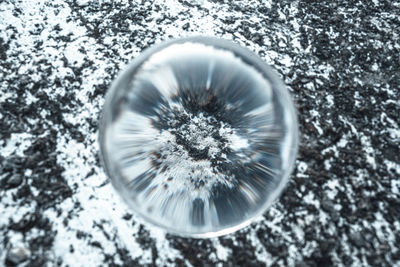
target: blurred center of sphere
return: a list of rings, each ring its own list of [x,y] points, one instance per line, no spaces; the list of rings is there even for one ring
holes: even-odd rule
[[[297,124],[292,103],[284,86],[264,63],[246,50],[225,41],[205,38],[191,38],[167,43],[146,52],[132,63],[117,79],[106,99],[100,133],[100,141],[104,164],[113,183],[131,208],[151,222],[177,234],[202,237],[219,235],[233,231],[249,223],[251,219],[263,212],[279,194],[287,181],[295,157],[297,146]]]

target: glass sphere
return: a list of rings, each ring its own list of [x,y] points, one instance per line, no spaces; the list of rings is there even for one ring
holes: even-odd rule
[[[150,48],[132,62],[116,79],[107,95],[100,125],[100,146],[104,167],[114,186],[131,208],[150,222],[174,234],[191,237],[212,237],[233,232],[250,223],[252,219],[262,214],[279,195],[287,182],[296,157],[298,142],[298,127],[294,108],[287,89],[274,72],[259,58],[249,51],[231,42],[214,38],[199,37],[169,41]]]

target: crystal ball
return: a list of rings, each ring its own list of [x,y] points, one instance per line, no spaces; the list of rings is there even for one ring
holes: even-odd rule
[[[220,39],[204,37],[194,37],[164,42],[146,50],[130,64],[115,80],[107,94],[100,123],[100,147],[103,165],[115,188],[133,211],[141,216],[148,222],[158,226],[173,234],[196,238],[213,237],[230,233],[247,225],[255,218],[263,214],[280,194],[287,183],[295,161],[298,144],[298,128],[295,110],[288,91],[275,72],[257,56],[248,50],[232,42]]]

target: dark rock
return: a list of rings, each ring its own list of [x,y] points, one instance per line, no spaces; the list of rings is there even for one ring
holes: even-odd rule
[[[102,245],[97,241],[92,242],[90,244],[94,247],[96,247],[102,249]]]
[[[359,232],[355,232],[349,235],[349,237],[351,242],[358,247],[361,248],[366,244],[364,239],[361,233]]]
[[[21,175],[17,174],[13,174],[12,176],[8,178],[6,184],[7,182],[7,187],[10,188],[14,188],[19,186],[23,181],[23,177]]]
[[[38,256],[32,257],[32,259],[29,263],[29,267],[41,267],[46,265],[47,259],[46,257],[40,255],[36,255]]]
[[[190,23],[188,22],[186,23],[182,26],[183,31],[184,30],[185,30],[189,29],[190,25]]]
[[[130,220],[132,218],[132,214],[126,213],[123,217],[124,220]]]
[[[334,208],[334,204],[332,200],[326,198],[322,200],[321,205],[322,209],[328,212],[331,212],[335,210]]]
[[[22,247],[17,247],[9,250],[6,256],[6,258],[5,262],[7,266],[14,266],[19,264],[27,260],[28,260],[31,255],[31,251],[29,249]]]
[[[16,196],[19,198],[24,198],[28,197],[31,193],[31,191],[29,185],[26,185],[26,184],[22,186],[18,189]]]
[[[9,227],[11,229],[16,231],[25,232],[29,231],[29,230],[35,226],[37,219],[37,218],[36,214],[28,213],[23,216],[23,217],[19,222],[11,224]]]

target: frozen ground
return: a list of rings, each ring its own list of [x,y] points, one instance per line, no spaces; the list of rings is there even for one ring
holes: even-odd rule
[[[345,266],[400,266],[400,129],[400,5],[395,1],[348,1],[342,4],[325,1],[235,1],[229,4],[222,1],[84,1],[6,0],[0,2],[0,266],[21,262],[21,266],[119,266],[123,265],[192,266],[208,265]],[[277,203],[252,225],[234,234],[215,239],[199,240],[174,237],[144,224],[130,212],[115,193],[98,162],[97,123],[106,90],[118,72],[145,48],[166,39],[200,34],[226,38],[249,48],[275,68],[288,86],[298,109],[301,135],[301,143],[297,164],[289,185]]]

